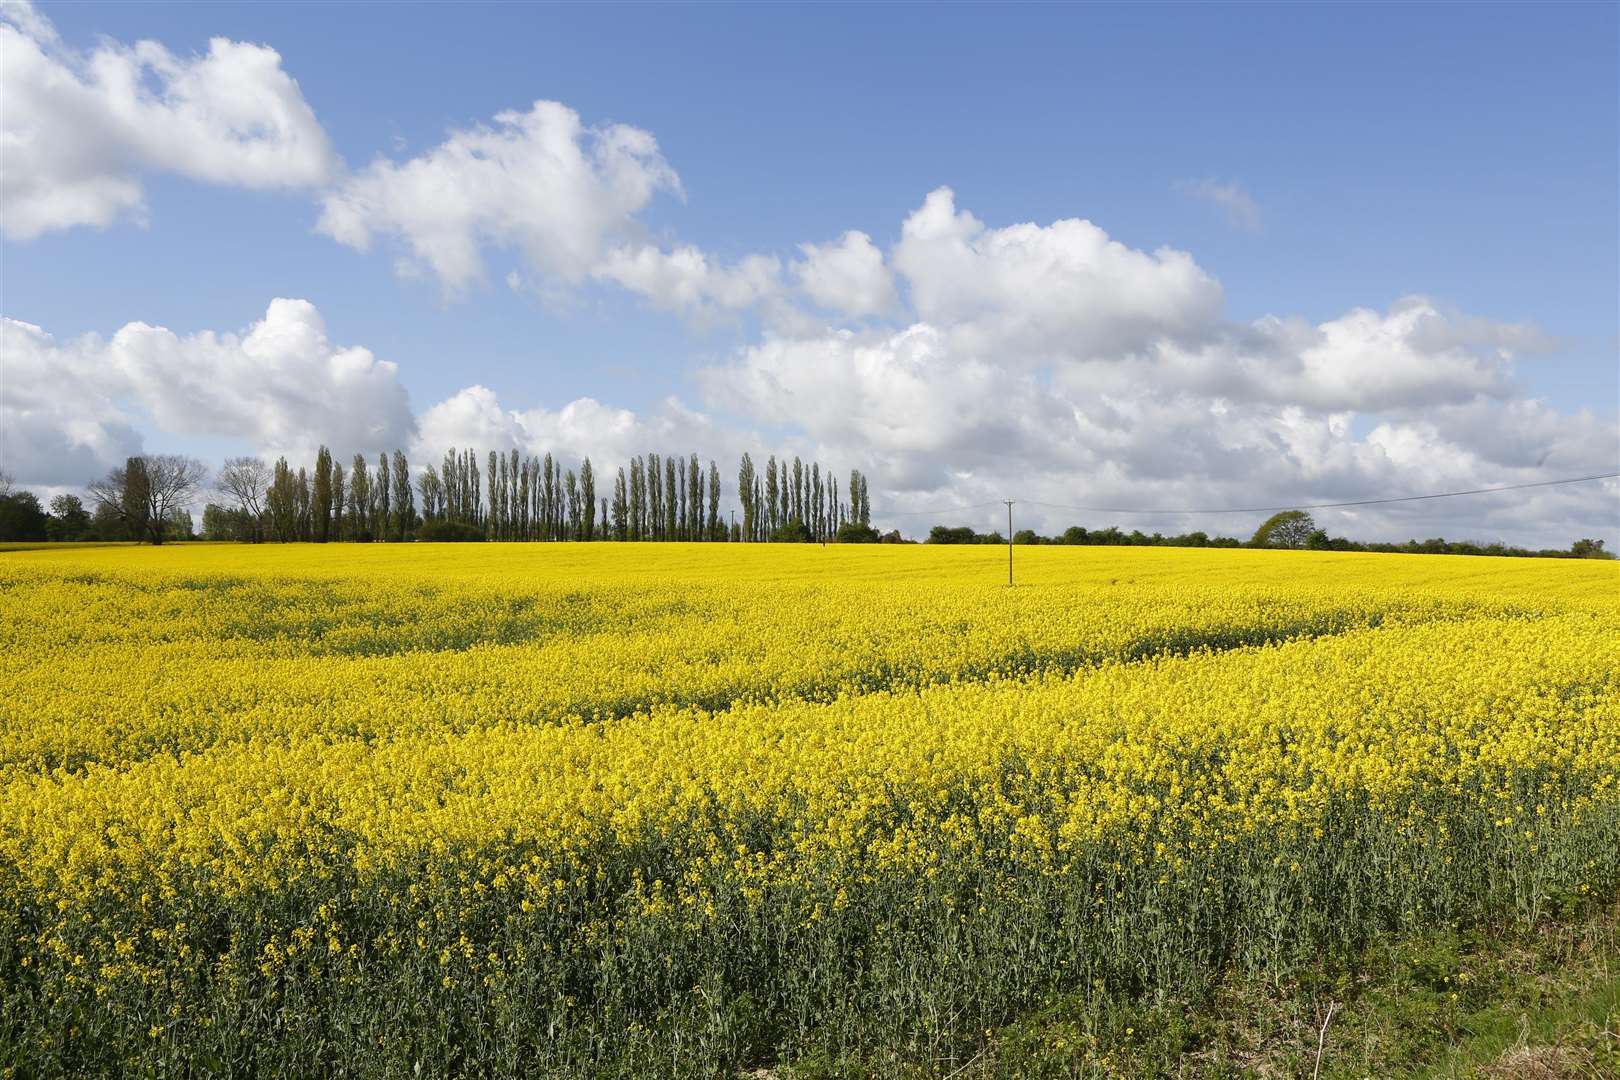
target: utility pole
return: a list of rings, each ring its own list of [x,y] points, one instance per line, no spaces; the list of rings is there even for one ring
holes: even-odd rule
[[[1013,586],[1013,515],[1012,508],[1015,500],[1004,500],[1008,510],[1008,585]]]

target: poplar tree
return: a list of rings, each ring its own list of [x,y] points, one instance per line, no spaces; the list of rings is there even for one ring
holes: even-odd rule
[[[315,467],[312,495],[312,538],[315,542],[326,543],[330,536],[332,505],[332,465],[331,456],[326,446],[322,445],[318,450]]]
[[[508,484],[507,489],[507,517],[509,538],[516,540],[527,539],[524,524],[525,501],[524,496],[525,486],[522,480],[521,454],[515,446],[509,451],[507,463]]]
[[[373,524],[373,538],[377,541],[386,541],[389,537],[392,521],[392,486],[390,462],[386,451],[379,453],[377,473],[374,487],[376,494]]]
[[[637,541],[642,538],[642,523],[646,517],[646,471],[642,467],[642,458],[633,456],[630,460],[630,539]]]
[[[273,466],[271,482],[266,492],[266,508],[276,540],[285,543],[295,538],[296,528],[296,501],[295,480],[286,460],[282,455]]]
[[[767,535],[774,534],[779,526],[779,495],[780,487],[777,462],[773,453],[768,459],[765,482],[766,518],[764,523]]]
[[[805,517],[805,504],[806,500],[805,483],[805,472],[802,461],[796,454],[793,461],[792,484],[792,507],[789,516],[790,521],[796,520],[802,523]]]
[[[753,462],[749,453],[744,452],[739,466],[738,479],[738,492],[742,510],[742,535],[745,540],[752,540],[754,536],[756,503],[754,497],[755,475]]]
[[[331,540],[340,541],[346,538],[346,530],[345,505],[346,495],[344,470],[341,464],[334,462],[331,469],[332,509]]]
[[[439,521],[443,514],[443,486],[435,466],[429,464],[417,478],[417,484],[421,499],[421,512],[424,523]]]
[[[356,454],[353,459],[350,483],[350,536],[354,541],[371,539],[371,522],[373,494],[366,458],[361,454]]]
[[[611,525],[614,538],[620,541],[629,539],[629,508],[628,485],[625,469],[619,466],[614,482],[611,512]],[[608,519],[606,511],[604,513],[604,525]]]
[[[715,461],[711,459],[708,472],[708,503],[707,540],[718,540],[721,535],[720,513],[721,479],[719,468]]]
[[[395,514],[397,522],[396,539],[401,542],[408,540],[415,523],[415,512],[413,490],[410,478],[408,462],[403,451],[396,449],[393,453],[394,497]]]
[[[296,539],[307,542],[311,537],[311,497],[309,479],[305,468],[300,466],[297,473],[295,486],[296,506]]]
[[[662,538],[664,515],[664,505],[661,461],[657,453],[648,453],[646,457],[646,476],[648,499],[649,520],[647,524],[648,539],[655,540]]]
[[[580,481],[583,518],[582,539],[586,541],[594,540],[596,517],[596,503],[594,471],[588,455],[582,462],[580,472]],[[606,525],[604,512],[604,526]]]
[[[678,505],[675,499],[675,491],[678,481],[677,475],[680,471],[675,457],[666,457],[664,461],[665,469],[665,508],[664,537],[668,540],[678,539]]]
[[[566,511],[566,523],[562,538],[577,541],[580,537],[582,514],[580,494],[575,472],[570,469],[566,471],[563,488]]]

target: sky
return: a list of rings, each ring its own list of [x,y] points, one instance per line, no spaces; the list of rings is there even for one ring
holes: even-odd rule
[[[868,473],[876,524],[919,536],[932,524],[1003,524],[1002,498],[1019,499],[1019,524],[1054,532],[1070,524],[1247,535],[1256,514],[1109,513],[1310,504],[1418,494],[1620,471],[1620,12],[1614,4],[942,6],[3,3],[0,25],[0,468],[43,494],[76,488],[133,452],[288,456],[404,449],[419,467],[457,446],[545,453],[610,469],[647,450],[716,458],[729,482],[741,453],[794,455]],[[1590,535],[1620,547],[1620,486],[1610,482],[1315,514],[1331,532],[1367,539],[1443,536],[1557,547]]]

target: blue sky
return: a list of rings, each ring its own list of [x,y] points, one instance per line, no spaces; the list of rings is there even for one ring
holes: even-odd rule
[[[53,350],[93,333],[106,340],[127,323],[242,334],[276,296],[308,300],[334,346],[360,346],[396,367],[417,419],[471,385],[488,388],[502,412],[555,411],[582,397],[634,414],[636,431],[712,434],[717,457],[754,437],[871,471],[896,508],[965,501],[1019,481],[1066,501],[1131,495],[1156,506],[1229,495],[1241,502],[1407,493],[1456,482],[1515,482],[1615,463],[1616,332],[1620,323],[1620,24],[1615,5],[981,7],[42,4],[34,11],[55,25],[54,53],[87,80],[85,58],[100,49],[159,42],[170,57],[192,61],[220,37],[273,48],[341,164],[317,180],[295,179],[272,191],[199,177],[149,150],[105,166],[139,181],[145,209],[3,241],[3,313],[50,335]],[[1218,310],[1183,316],[1154,301],[1189,351],[1222,346],[1211,367],[1242,365],[1235,330],[1269,316],[1321,327],[1360,307],[1382,314],[1421,295],[1455,331],[1442,338],[1496,368],[1408,378],[1432,359],[1437,372],[1463,370],[1425,345],[1400,361],[1405,398],[1353,386],[1361,347],[1309,366],[1333,391],[1284,373],[1244,384],[1164,357],[1159,328],[1109,338],[1116,355],[1064,355],[1065,325],[1014,343],[968,326],[987,307],[952,283],[948,305],[917,299],[935,286],[895,270],[899,305],[878,315],[819,310],[804,318],[802,298],[683,310],[653,287],[602,279],[597,268],[542,288],[508,288],[509,271],[539,280],[533,248],[519,253],[495,241],[479,245],[486,278],[455,290],[434,273],[396,274],[399,222],[373,221],[370,249],[358,252],[317,229],[325,195],[382,156],[398,164],[502,113],[560,101],[588,128],[625,124],[652,136],[680,186],[661,188],[625,215],[649,251],[699,250],[716,265],[773,256],[791,283],[802,243],[829,244],[859,229],[896,269],[904,222],[942,185],[986,229],[975,250],[996,257],[991,233],[1021,224],[1083,219],[1145,258],[1173,248],[1219,286]],[[827,394],[884,393],[810,343],[835,331],[891,354],[895,335],[918,322],[940,329],[939,358],[920,385],[1018,379],[1037,411],[1066,423],[1080,386],[1100,386],[1111,415],[1195,431],[1212,443],[1281,446],[1292,461],[1264,469],[1187,467],[1180,485],[1165,475],[1141,431],[1095,439],[1085,417],[1047,453],[1038,431],[998,456],[1006,421],[964,440],[934,431],[878,438],[831,417],[796,423],[797,409],[762,399],[756,387],[792,383],[757,354],[765,343],[800,342],[770,364],[828,364]],[[307,438],[156,419],[137,387],[100,391],[150,449],[300,449]],[[1549,497],[1550,532],[1618,530],[1614,491]],[[1458,506],[1428,517],[1358,518],[1345,529],[1501,532],[1492,511]],[[512,438],[529,444],[548,433],[560,452],[613,452],[567,426],[516,422]],[[1247,410],[1243,433],[1214,435],[1198,418],[1212,401]],[[1468,441],[1519,423],[1526,445],[1519,460]],[[459,429],[419,423],[398,438],[428,444]],[[945,390],[938,411],[958,428],[976,421]],[[656,420],[672,395],[703,422]],[[998,327],[1035,323],[1052,312],[999,311]],[[1292,409],[1304,409],[1321,430],[1296,440]],[[150,68],[145,83],[158,101],[174,91]],[[20,333],[7,335],[16,398]],[[756,393],[716,391],[753,377]],[[1449,453],[1455,467],[1411,467]],[[1133,387],[1176,399],[1135,401]]]

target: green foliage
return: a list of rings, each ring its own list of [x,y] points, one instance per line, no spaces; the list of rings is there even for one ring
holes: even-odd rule
[[[486,535],[481,527],[464,522],[443,520],[426,522],[417,529],[416,536],[418,540],[432,542],[474,542],[486,540]]]
[[[772,542],[805,543],[813,542],[814,538],[808,526],[801,520],[795,517],[779,525],[773,532],[770,538]]]
[[[1295,549],[1306,547],[1312,534],[1317,531],[1314,521],[1308,513],[1298,510],[1286,510],[1278,513],[1269,518],[1257,529],[1250,542],[1252,547],[1275,547]]]
[[[931,528],[927,540],[929,544],[974,544],[982,542],[981,537],[969,526],[951,527],[936,525]]]
[[[1601,539],[1582,538],[1573,543],[1570,550],[1571,557],[1580,558],[1614,559],[1616,554],[1604,551],[1605,542]]]
[[[89,531],[92,518],[77,495],[65,493],[54,497],[50,504],[50,517],[47,523],[49,539],[59,541],[75,541],[83,539]]]
[[[31,541],[42,541],[47,539],[47,516],[36,495],[29,491],[23,490],[0,495],[0,540]]]
[[[839,527],[835,535],[838,543],[878,543],[881,537],[877,530],[868,525],[857,522],[847,522]]]

